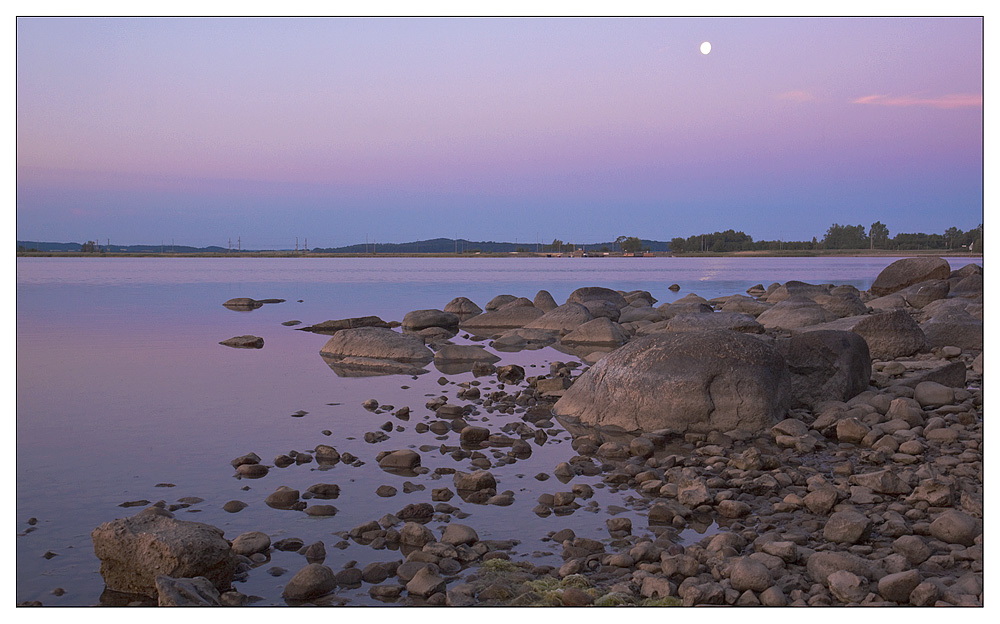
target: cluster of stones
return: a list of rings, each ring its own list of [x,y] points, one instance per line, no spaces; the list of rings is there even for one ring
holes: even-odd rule
[[[396,325],[371,316],[329,322],[305,329],[332,335],[321,352],[338,374],[419,374],[431,360],[439,370],[497,376],[496,392],[474,381],[460,384],[456,404],[443,395],[426,403],[435,418],[415,425],[416,432],[458,433],[461,445],[421,446],[469,463],[470,471],[438,467],[429,478],[451,477],[461,500],[475,504],[510,505],[515,492],[499,491],[491,468],[516,461],[554,432],[553,413],[572,434],[576,456],[552,470],[565,487],[539,497],[535,514],[571,514],[594,494],[589,484],[569,484],[577,476],[602,476],[600,486],[625,493],[628,504],[647,515],[648,525],[638,536],[628,518],[608,518],[609,540],[584,539],[565,529],[547,537],[563,551],[559,568],[507,561],[503,543],[438,541],[422,523],[466,515],[450,504],[452,489],[434,488],[431,499],[342,534],[342,539],[403,552],[407,559],[336,572],[322,565],[323,545],[292,544],[309,562],[285,587],[288,602],[326,600],[337,587],[369,582],[375,598],[434,604],[625,604],[832,605],[841,604],[982,605],[982,269],[974,264],[953,273],[944,259],[920,258],[896,262],[881,273],[868,293],[850,287],[789,282],[707,301],[694,295],[657,307],[651,294],[582,287],[560,306],[543,290],[533,300],[501,294],[481,309],[466,298],[455,299],[442,310],[417,310]],[[548,375],[527,376],[521,366],[494,366],[499,358],[480,346],[449,343],[461,329],[500,352],[551,345],[592,365],[574,378],[575,363],[553,362]],[[144,594],[199,596],[210,593],[192,572],[156,568]],[[273,465],[363,463],[322,444],[316,450],[278,456]],[[381,452],[376,460],[382,470],[425,476],[419,452],[405,449]],[[331,505],[308,505],[284,485],[268,497],[268,506],[330,516],[337,512]],[[253,453],[232,462],[240,478],[263,478],[270,469]],[[481,411],[521,415],[498,433],[474,422]],[[109,553],[128,551],[120,544],[102,548],[102,573],[113,590],[114,568],[126,565]],[[259,552],[235,554],[235,577],[267,559]],[[709,533],[699,543],[681,547],[677,536],[686,527]],[[333,484],[317,484],[301,498],[336,498]],[[223,604],[240,602],[223,582],[212,581]],[[485,560],[481,572],[452,584],[464,566]],[[389,421],[366,441],[383,442],[394,429]],[[371,401],[365,408],[378,414],[393,409]],[[180,589],[159,577],[183,580]],[[409,407],[393,414],[408,421]]]

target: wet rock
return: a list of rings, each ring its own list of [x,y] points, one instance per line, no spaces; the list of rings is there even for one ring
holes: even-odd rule
[[[627,342],[628,338],[622,330],[621,326],[605,317],[598,317],[581,325],[561,339],[562,344],[577,346],[606,347],[615,348]]]
[[[311,486],[306,490],[313,498],[322,499],[335,499],[339,497],[340,491],[339,485],[333,484],[319,483]]]
[[[164,575],[158,575],[155,580],[158,606],[177,606],[192,607],[221,606],[220,593],[209,579],[202,576],[191,578],[174,578]]]
[[[333,335],[342,330],[368,327],[389,328],[390,325],[377,316],[368,316],[334,320],[330,320],[314,325],[300,329],[300,331],[306,331],[326,335]]]
[[[261,349],[264,345],[264,341],[262,337],[247,335],[235,337],[219,342],[220,345],[229,346],[229,347],[247,349]]]
[[[460,317],[452,313],[434,309],[429,309],[425,310],[417,310],[409,312],[403,317],[402,326],[403,330],[417,331],[433,327],[448,328],[457,328],[460,321]]]
[[[915,386],[913,399],[923,408],[934,408],[950,404],[954,401],[955,395],[954,389],[935,382],[928,381],[919,383]]]
[[[145,511],[129,518],[119,519],[100,525],[91,534],[95,554],[101,562],[100,571],[107,587],[111,590],[154,597],[158,595],[155,584],[156,577],[162,575],[180,578],[207,577],[219,591],[228,589],[238,564],[238,559],[220,529],[206,524],[182,521],[163,515]]]
[[[286,486],[280,486],[277,490],[266,497],[265,502],[269,507],[280,509],[289,509],[294,507],[299,501],[299,491]]]
[[[295,538],[286,538],[273,543],[273,545],[276,550],[285,551],[299,551],[304,545],[303,539]]]
[[[335,359],[352,357],[391,360],[408,363],[429,363],[433,358],[433,352],[425,346],[423,340],[413,336],[400,334],[386,328],[370,327],[342,330],[333,335],[320,351],[321,355]]]
[[[309,563],[292,577],[282,592],[282,598],[293,601],[306,601],[323,596],[335,590],[337,585],[335,575],[329,567],[316,563]]]
[[[497,484],[494,476],[490,471],[481,470],[471,473],[456,471],[453,478],[455,488],[459,490],[476,491],[487,489],[495,489]]]
[[[377,460],[380,468],[394,470],[412,470],[421,465],[421,459],[419,454],[412,450],[408,449],[403,449],[384,453],[380,453]]]
[[[516,365],[508,365],[495,368],[498,381],[503,384],[516,385],[520,383],[525,378],[525,372],[523,367]]]
[[[834,551],[823,551],[811,554],[806,561],[806,568],[809,575],[815,582],[828,585],[828,577],[836,571],[846,571],[861,577],[876,581],[885,574],[875,563],[852,554]]]
[[[326,554],[326,549],[323,541],[317,541],[310,545],[299,549],[304,556],[309,564],[321,563],[325,560]]]
[[[421,548],[426,544],[431,543],[436,541],[432,532],[425,525],[415,522],[407,522],[399,529],[400,542],[406,545]]]
[[[481,314],[483,311],[479,306],[469,299],[465,297],[457,297],[451,301],[445,306],[443,311],[457,316],[461,319]]]
[[[472,528],[468,526],[456,523],[451,523],[447,525],[440,541],[445,544],[453,546],[466,545],[472,545],[479,542],[479,537],[476,531]]]
[[[322,505],[311,505],[305,509],[306,515],[317,517],[333,517],[338,511],[336,507],[332,505],[320,504]]]
[[[594,316],[587,307],[579,303],[568,303],[549,310],[538,318],[525,325],[525,329],[535,329],[556,332],[563,334],[571,332],[586,323],[594,319]]]
[[[459,327],[471,333],[487,336],[497,333],[502,333],[502,330],[513,329],[524,327],[543,315],[543,311],[531,305],[526,306],[516,306],[484,312],[484,313],[465,320],[460,323]]]
[[[618,292],[604,287],[582,287],[573,291],[567,299],[567,303],[577,303],[582,304],[587,301],[598,300],[606,301],[612,304],[619,309],[626,307],[628,304],[627,300]]]
[[[238,311],[248,311],[263,307],[263,302],[257,301],[251,298],[239,297],[241,298],[233,298],[223,303],[224,307]]]
[[[499,361],[500,357],[490,352],[486,351],[484,347],[476,345],[444,345],[436,352],[434,357],[435,363],[464,362],[480,362],[493,363]]]
[[[444,592],[446,588],[446,582],[431,567],[422,567],[406,585],[407,592],[412,595],[426,597],[439,592]]]
[[[267,552],[271,545],[270,537],[265,533],[257,531],[252,531],[238,535],[232,542],[232,549],[235,554],[248,556],[257,553]]]

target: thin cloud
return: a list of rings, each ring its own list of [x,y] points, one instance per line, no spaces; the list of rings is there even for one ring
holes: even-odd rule
[[[861,97],[853,101],[854,104],[863,104],[900,107],[919,106],[946,109],[977,107],[983,107],[983,96],[976,94],[950,94],[931,98],[911,96],[870,95]]]
[[[795,102],[807,102],[817,100],[816,96],[809,92],[797,90],[787,92],[776,95],[777,99]]]

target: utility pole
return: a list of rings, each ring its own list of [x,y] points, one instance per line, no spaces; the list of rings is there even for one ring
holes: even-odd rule
[[[308,252],[308,247],[307,238],[305,238],[304,241],[304,251],[307,252]]]
[[[231,253],[231,238],[229,238],[228,241],[228,253]]]
[[[298,251],[298,237],[296,237],[296,247],[295,249],[297,253]]]
[[[242,238],[238,237],[238,253],[241,252],[241,239]]]

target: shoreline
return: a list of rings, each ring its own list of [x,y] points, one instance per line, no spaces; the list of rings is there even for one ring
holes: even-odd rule
[[[288,251],[268,251],[212,253],[129,253],[119,252],[99,253],[43,251],[37,252],[17,251],[17,257],[37,258],[46,257],[71,258],[207,258],[220,259],[233,258],[387,258],[548,258],[557,259],[598,258],[615,258],[630,257],[616,253],[606,256],[601,253],[585,256],[541,252],[483,253],[470,254],[438,253],[320,253]],[[921,256],[960,258],[983,258],[983,254],[948,250],[809,250],[783,252],[763,251],[670,253],[666,252],[654,252],[635,259],[650,258],[750,258],[875,257],[898,257]]]

